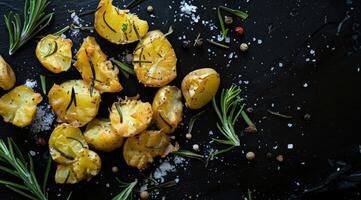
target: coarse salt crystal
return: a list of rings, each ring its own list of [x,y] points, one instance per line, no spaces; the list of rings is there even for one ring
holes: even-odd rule
[[[32,89],[35,89],[33,88],[37,87],[37,81],[36,80],[28,79],[27,79],[25,83],[26,86]]]
[[[288,144],[287,147],[289,149],[293,149],[293,144]]]

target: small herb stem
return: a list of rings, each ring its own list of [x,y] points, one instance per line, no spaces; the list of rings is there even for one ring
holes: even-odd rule
[[[292,119],[293,117],[289,115],[285,115],[278,112],[270,111],[272,110],[267,110],[267,112],[271,114],[279,117],[288,119]]]
[[[219,43],[209,39],[207,39],[208,42],[214,45],[224,48],[229,49],[230,47],[226,45]]]
[[[42,90],[42,91],[45,96],[47,94],[46,81],[46,77],[44,75],[40,75],[40,78]]]

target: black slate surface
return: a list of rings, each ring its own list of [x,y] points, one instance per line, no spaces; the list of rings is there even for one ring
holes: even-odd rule
[[[180,37],[185,36],[193,41],[199,32],[204,39],[218,34],[218,30],[212,31],[201,23],[191,25],[187,19],[183,17],[181,22],[174,22],[175,11],[179,12],[180,1],[163,1],[148,0],[140,6],[131,10],[150,22],[150,29],[160,29],[165,33],[171,24],[176,32],[168,37],[176,52],[178,59],[178,77],[172,84],[179,86],[182,79],[188,72],[201,67],[212,67],[221,73],[223,89],[234,83],[241,85],[248,107],[255,109],[251,116],[260,131],[256,134],[248,134],[241,138],[242,147],[211,162],[206,169],[203,162],[190,159],[186,169],[178,168],[176,174],[172,174],[166,178],[171,180],[178,176],[180,180],[178,186],[161,192],[156,198],[177,199],[241,199],[246,197],[247,189],[253,191],[254,199],[280,199],[317,198],[360,199],[360,173],[361,168],[360,105],[361,100],[360,85],[361,52],[360,39],[361,24],[360,0],[325,0],[241,1],[193,1],[201,20],[211,20],[218,26],[216,11],[212,8],[222,5],[247,10],[251,16],[245,21],[236,20],[235,24],[245,27],[245,35],[240,38],[230,34],[237,41],[231,43],[231,50],[225,50],[205,43],[202,49],[192,48],[188,50],[182,49]],[[103,161],[103,168],[100,174],[88,182],[72,186],[57,186],[50,177],[50,199],[65,199],[69,191],[73,191],[73,199],[109,199],[121,190],[113,177],[118,176],[123,180],[132,181],[135,177],[143,178],[136,170],[126,167],[121,155],[121,149],[110,153],[100,153]],[[7,54],[8,45],[6,29],[3,20],[0,20],[0,52],[13,67],[17,75],[17,85],[23,84],[27,78],[39,80],[39,74],[45,74],[48,78],[48,85],[73,78],[81,78],[75,69],[59,75],[52,74],[40,65],[34,55],[36,40],[32,40],[13,56]],[[38,136],[30,134],[28,129],[20,129],[8,124],[0,122],[1,138],[12,137],[21,147],[25,153],[31,150],[39,153],[35,157],[38,174],[41,174],[45,166],[48,148],[35,145]],[[208,133],[211,130],[218,135],[215,124],[216,120],[212,107],[208,105],[203,109],[207,111],[196,124],[192,142],[186,142],[185,137],[186,126],[181,127],[175,134],[182,147],[190,150],[193,143],[198,143],[204,152],[210,140]],[[49,8],[54,8],[56,15],[50,27],[40,34],[53,33],[71,22],[69,10],[84,11],[95,9],[98,1],[88,1],[54,0]],[[74,48],[78,48],[83,38],[89,35],[95,36],[103,49],[109,56],[116,57],[128,48],[131,52],[135,45],[117,46],[109,43],[95,33],[81,32],[79,37],[73,38]],[[118,96],[141,94],[143,101],[151,101],[156,90],[142,87],[134,78],[128,80],[121,76],[121,81],[125,88]],[[22,11],[23,0],[0,0],[0,17],[10,10]],[[106,116],[108,106],[116,99],[116,95],[104,94],[99,116]],[[0,199],[21,199],[23,198],[0,186]],[[294,116],[293,120],[286,120],[267,114],[267,108]],[[243,54],[239,52],[238,47],[242,42],[251,42],[249,53]],[[255,151],[256,161],[249,163],[245,158],[246,151]],[[329,182],[327,186],[309,194],[302,195],[304,189],[321,186]],[[146,12],[146,5],[153,5],[155,18],[150,17]],[[231,52],[238,56],[227,67],[228,57]],[[184,124],[197,112],[187,110]],[[273,158],[280,153],[284,156],[284,162],[280,163]],[[117,165],[121,171],[115,175],[111,171],[111,167]],[[93,16],[81,17],[88,24],[92,24]],[[47,139],[51,132],[44,132],[39,135]],[[310,120],[303,120],[306,113],[312,114]],[[268,151],[274,155],[272,159],[265,158]],[[143,173],[148,175],[155,167],[151,167]],[[294,144],[294,149],[287,149],[287,144]],[[123,1],[114,1],[119,5],[124,5]],[[208,55],[208,49],[216,53]],[[51,178],[56,166],[52,166]],[[311,50],[315,51],[315,57],[310,54]],[[262,39],[262,44],[258,44],[258,39]],[[306,62],[306,58],[310,58],[310,62]]]

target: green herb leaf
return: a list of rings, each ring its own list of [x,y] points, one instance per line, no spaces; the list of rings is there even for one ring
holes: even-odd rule
[[[270,111],[272,110],[267,110],[267,112],[271,114],[282,118],[290,119],[294,118],[291,116],[282,114],[278,112]]]
[[[178,155],[184,157],[192,158],[202,160],[204,158],[203,155],[198,154],[188,150],[180,150],[172,152],[173,154]]]
[[[126,183],[122,182],[118,179],[116,179],[122,183],[121,187],[125,187],[126,188],[122,191],[116,196],[111,200],[126,200],[130,199],[133,193],[134,188],[136,185],[138,181],[136,179],[134,182],[130,183]]]
[[[121,29],[124,33],[127,29],[128,27],[128,24],[124,23],[121,25]]]
[[[222,39],[222,40],[226,38],[228,33],[229,29],[226,29],[224,23],[223,18],[221,14],[220,8],[218,8],[217,11],[217,13],[219,21],[221,28],[222,33],[221,31]]]
[[[133,66],[126,64],[117,60],[113,58],[110,58],[110,59],[121,71],[126,77],[127,78],[129,78],[129,74],[134,75],[135,77],[135,73],[133,67]]]
[[[229,8],[224,6],[220,6],[219,8],[236,16],[239,17],[244,20],[248,18],[249,15],[245,12],[238,10]]]
[[[209,39],[207,39],[208,42],[214,45],[224,48],[229,49],[230,47],[226,45],[219,43]]]
[[[46,193],[46,190],[48,178],[51,167],[52,159],[50,155],[49,156],[46,167],[44,175],[43,184],[43,188],[42,186],[43,193],[47,194]]]
[[[62,35],[63,34],[68,31],[71,27],[69,24],[68,26],[66,26],[60,30],[54,33],[53,34],[53,35],[58,36]]]
[[[9,51],[9,55],[12,55],[31,39],[38,33],[50,24],[54,14],[53,12],[47,14],[44,12],[46,8],[50,3],[48,0],[30,0],[29,2],[25,0],[25,3],[23,12],[24,14],[23,19],[23,23],[21,22],[20,15],[11,11],[6,15],[5,14],[4,19],[9,35],[9,45],[10,43]]]
[[[40,75],[40,78],[42,90],[43,94],[46,95],[47,94],[46,85],[46,77],[44,75]]]
[[[11,169],[0,165],[0,170],[13,176],[21,180],[18,184],[14,182],[6,180],[0,180],[0,184],[5,186],[11,190],[29,199],[36,200],[47,200],[46,194],[41,188],[37,180],[37,178],[34,172],[32,157],[29,154],[29,159],[27,163],[23,156],[18,147],[12,139],[8,138],[7,144],[0,138],[0,158],[1,164],[5,164],[6,166],[11,167]],[[10,169],[13,172],[9,172]]]

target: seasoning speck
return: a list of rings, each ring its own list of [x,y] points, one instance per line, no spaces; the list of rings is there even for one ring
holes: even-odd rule
[[[251,160],[250,161],[255,159],[255,153],[251,151],[249,152],[247,152],[246,156],[247,160]]]

